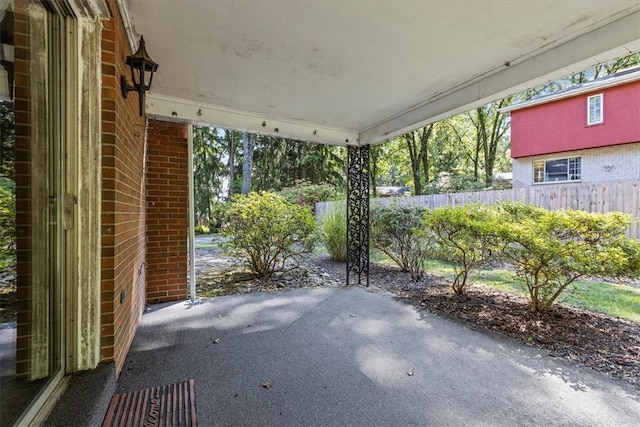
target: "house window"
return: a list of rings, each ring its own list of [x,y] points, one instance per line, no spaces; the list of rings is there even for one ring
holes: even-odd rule
[[[597,95],[589,96],[587,99],[588,108],[587,109],[587,125],[591,125],[603,123],[603,94],[599,94]]]
[[[571,181],[579,181],[581,178],[581,157],[572,157],[570,158],[558,159],[539,161],[535,161],[533,164],[534,176],[534,183],[562,182]]]

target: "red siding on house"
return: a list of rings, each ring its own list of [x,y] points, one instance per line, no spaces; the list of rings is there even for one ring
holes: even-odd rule
[[[625,84],[517,110],[511,111],[511,157],[516,158],[584,149],[631,143],[640,141],[640,80]],[[587,97],[600,93],[604,93],[604,124],[587,126]]]

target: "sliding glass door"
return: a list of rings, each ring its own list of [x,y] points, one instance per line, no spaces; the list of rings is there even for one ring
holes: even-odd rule
[[[1,123],[0,167],[0,322],[0,425],[4,426],[32,416],[62,377],[64,356],[63,316],[64,310],[64,231],[62,225],[65,160],[64,143],[64,98],[65,84],[64,19],[38,2],[0,0],[1,34],[0,109]]]

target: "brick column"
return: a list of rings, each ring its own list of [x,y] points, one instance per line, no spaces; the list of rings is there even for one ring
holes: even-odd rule
[[[187,299],[188,295],[187,276],[188,184],[188,125],[184,124],[150,120],[148,128],[147,167],[147,178],[146,182],[147,194],[146,230],[147,242],[147,303],[154,303]]]
[[[146,282],[145,267],[146,259],[145,214],[146,210],[145,187],[145,132],[147,117],[139,115],[138,96],[134,92],[124,99],[120,87],[120,76],[130,76],[130,71],[125,62],[126,57],[132,53],[116,0],[107,0],[111,18],[103,21],[101,49],[102,84],[101,139],[102,150],[101,157],[102,204],[101,215],[101,360],[105,362],[115,361],[117,373],[121,370],[146,302],[145,288]]]

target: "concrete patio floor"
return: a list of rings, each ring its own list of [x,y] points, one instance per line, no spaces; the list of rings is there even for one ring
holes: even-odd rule
[[[150,306],[143,317],[117,385],[119,393],[195,379],[198,422],[199,426],[393,426],[520,426],[535,425],[626,426],[637,425],[640,418],[640,396],[636,389],[587,369],[578,368],[514,341],[472,330],[459,323],[420,312],[389,294],[358,288],[309,288],[275,293],[258,293],[202,300],[194,304],[183,302]]]

